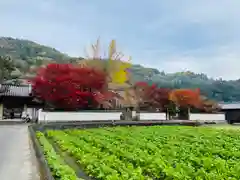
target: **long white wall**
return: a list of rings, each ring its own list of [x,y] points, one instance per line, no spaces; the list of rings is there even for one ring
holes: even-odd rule
[[[111,120],[120,120],[120,112],[81,112],[41,112],[39,115],[39,121],[48,121],[46,122],[55,121],[91,121]]]
[[[210,114],[204,113],[190,113],[189,118],[191,120],[199,120],[210,121],[225,120],[225,114],[223,113]]]
[[[120,116],[121,112],[49,112],[39,111],[38,114],[38,118],[39,122],[43,122],[70,121],[97,121],[116,120],[120,120]],[[216,114],[204,114],[192,113],[191,112],[189,120],[195,120],[212,121],[225,120],[225,114],[220,114],[222,113]],[[140,112],[140,120],[166,120],[166,114],[164,113],[146,113],[142,112],[141,114]]]
[[[140,113],[140,120],[166,120],[166,114],[164,113]]]
[[[38,118],[39,122],[43,122],[60,121],[97,121],[116,120],[120,120],[120,116],[121,112],[49,112],[39,111],[38,114]],[[140,116],[140,120],[164,120],[167,118],[166,117],[165,113],[141,113]]]

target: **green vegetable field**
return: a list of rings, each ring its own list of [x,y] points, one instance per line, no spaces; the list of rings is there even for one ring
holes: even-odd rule
[[[139,127],[119,127],[99,128],[80,130],[50,130],[43,133],[37,131],[37,136],[43,148],[47,161],[55,179],[72,180],[82,179],[117,180],[192,180],[222,180],[227,179],[236,180],[240,180],[240,130],[236,129],[230,129],[206,127],[165,126],[143,126]]]

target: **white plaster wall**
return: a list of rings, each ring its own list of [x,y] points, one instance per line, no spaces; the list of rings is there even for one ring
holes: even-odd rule
[[[164,113],[140,113],[140,120],[166,120],[166,114]]]
[[[120,120],[120,116],[121,112],[43,112],[39,113],[39,120],[40,122],[45,121],[49,122],[54,121],[92,121],[96,120],[97,121],[116,120]]]
[[[96,121],[116,120],[120,120],[120,116],[121,112],[46,112],[39,110],[38,113],[38,118],[39,122],[43,122],[70,121],[91,121],[98,120]],[[225,114],[220,114],[222,113],[216,114],[209,114],[191,113],[190,116],[190,120],[197,120],[210,121],[225,120]],[[140,113],[140,120],[166,120],[166,114],[164,113],[146,113],[142,112],[144,113]]]
[[[42,109],[39,109],[38,112],[38,121],[45,121],[45,118],[46,112],[43,112]]]
[[[91,121],[98,120],[96,121],[116,120],[120,120],[120,116],[121,112],[46,112],[39,110],[38,113],[38,118],[39,122],[43,122],[60,121]],[[166,120],[166,116],[165,113],[140,113],[140,120]]]
[[[189,119],[192,120],[203,120],[208,121],[215,120],[213,121],[221,120],[225,120],[225,114],[223,113],[212,114],[196,113],[191,113]]]

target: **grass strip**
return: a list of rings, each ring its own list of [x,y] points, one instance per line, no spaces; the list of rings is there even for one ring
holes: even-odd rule
[[[62,151],[58,145],[59,144],[56,144],[52,138],[45,135],[45,138],[46,136],[48,140],[51,144],[56,153],[60,155],[67,165],[69,165],[75,172],[78,177],[83,179],[86,180],[90,180],[93,179],[89,177],[79,166],[76,162],[75,158],[74,158],[66,152]]]
[[[43,149],[44,154],[47,162],[53,175],[54,179],[59,180],[84,180],[82,179],[77,177],[77,176],[74,170],[66,164],[65,163],[61,156],[57,154],[52,146],[44,135],[44,134],[40,132],[36,132],[36,135]]]

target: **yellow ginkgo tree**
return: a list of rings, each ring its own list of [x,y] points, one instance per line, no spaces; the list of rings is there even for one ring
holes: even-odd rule
[[[123,54],[123,53],[117,51],[116,45],[116,41],[115,40],[111,40],[111,41],[108,48],[108,52],[107,56],[101,56],[100,51],[100,40],[98,39],[96,43],[91,46],[91,51],[92,56],[90,56],[87,52],[87,55],[85,59],[80,61],[80,65],[85,66],[89,66],[95,68],[100,69],[104,71],[108,74],[108,79],[107,88],[112,90],[120,95],[117,101],[121,101],[120,105],[127,106],[134,106],[135,102],[134,93],[132,89],[131,79],[129,71],[132,65],[131,64],[131,57],[129,57],[126,61],[122,60],[125,58]]]

